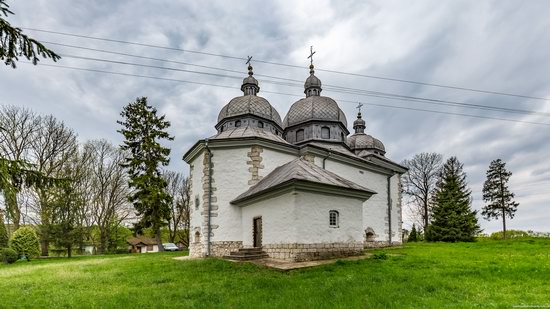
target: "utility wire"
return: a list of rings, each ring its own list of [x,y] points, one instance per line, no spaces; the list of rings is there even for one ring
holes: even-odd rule
[[[436,105],[457,106],[476,109],[496,111],[509,113],[513,113],[537,115],[546,117],[550,117],[550,113],[540,112],[528,110],[499,107],[459,102],[410,96],[372,91],[360,89],[328,85],[325,85],[325,89],[340,93],[387,99],[413,102]],[[199,71],[190,70],[163,66],[151,65],[122,61],[72,55],[59,53],[62,57],[101,62],[149,68],[190,73],[227,78],[238,79],[242,79],[242,76],[229,75]],[[278,82],[270,80],[261,80],[262,82],[284,86],[299,88],[303,87],[300,83],[282,82]],[[271,75],[270,78],[278,78]]]
[[[76,70],[115,75],[137,77],[142,78],[158,80],[177,82],[204,85],[213,87],[217,87],[235,89],[233,86],[221,85],[184,80],[144,75],[126,73],[109,71],[84,68],[60,65],[48,64],[41,63],[40,66]],[[413,108],[400,106],[379,104],[365,102],[366,105],[388,108],[409,110],[451,115],[496,120],[511,122],[530,124],[537,125],[550,126],[550,123],[546,123],[526,121],[503,118],[474,115],[457,113],[423,109]],[[288,96],[301,97],[303,96],[293,94],[270,91],[262,91],[268,93]],[[336,99],[337,101],[356,104],[357,101],[346,100],[342,99]],[[19,63],[30,64],[32,62],[21,61]]]
[[[496,95],[515,97],[537,100],[550,101],[548,98],[526,95],[502,92],[463,87],[424,82],[402,79],[379,76],[355,73],[346,72],[335,70],[317,68],[316,70],[336,74],[360,77],[382,80],[403,83],[413,84],[458,90]],[[23,27],[22,29],[39,32],[75,37],[87,39],[97,40],[145,47],[169,50],[218,57],[229,59],[242,60],[247,60],[247,58],[207,52],[177,48],[171,47],[120,40],[83,35],[33,28],[29,28]],[[263,60],[255,59],[254,61],[259,63],[303,69],[304,67],[300,66]]]

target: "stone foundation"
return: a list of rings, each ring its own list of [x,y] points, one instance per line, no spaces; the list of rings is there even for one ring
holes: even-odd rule
[[[190,243],[189,246],[189,256],[192,257],[198,258],[199,257],[204,257],[205,255],[205,246],[201,243]]]
[[[305,244],[274,244],[264,245],[262,248],[271,258],[280,259],[296,262],[318,260],[358,255],[362,255],[363,244],[358,242],[359,243],[327,243]]]
[[[211,243],[211,256],[218,257],[222,257],[230,254],[230,252],[238,251],[241,248],[243,248],[243,244],[242,241],[215,241]]]
[[[364,243],[364,248],[381,248],[385,247],[398,246],[403,244],[399,241],[392,241],[392,242],[391,246],[388,242],[389,241],[368,241]]]

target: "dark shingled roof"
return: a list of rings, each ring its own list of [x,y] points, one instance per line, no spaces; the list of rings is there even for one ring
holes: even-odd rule
[[[141,243],[141,244],[146,245],[157,245],[157,241],[154,239],[148,237],[142,236],[138,236],[136,237],[132,237],[127,240],[127,243],[131,245],[135,246]]]
[[[298,158],[275,169],[256,184],[233,200],[231,203],[235,203],[251,197],[259,195],[263,192],[274,188],[281,187],[293,181],[302,181],[357,191],[361,191],[371,194],[376,194],[376,192],[366,188],[318,166],[302,158]]]

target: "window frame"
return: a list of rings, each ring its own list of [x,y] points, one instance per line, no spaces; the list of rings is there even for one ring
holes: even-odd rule
[[[242,123],[241,120],[236,120],[235,123],[235,127],[241,127]]]
[[[305,134],[304,129],[300,129],[296,131],[296,142],[299,142],[305,140]],[[301,138],[299,138],[299,134],[301,134]]]
[[[329,213],[329,227],[332,228],[339,228],[339,212],[336,210],[330,210]]]
[[[324,139],[329,139],[331,138],[330,129],[330,128],[326,126],[322,126],[324,127],[321,127],[321,138]],[[324,134],[325,132],[326,134],[326,135]]]

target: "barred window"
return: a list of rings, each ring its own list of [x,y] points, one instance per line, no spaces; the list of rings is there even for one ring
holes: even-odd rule
[[[330,210],[332,211],[329,211],[329,226],[332,227],[336,228],[339,227],[339,215],[338,211],[334,210]]]

